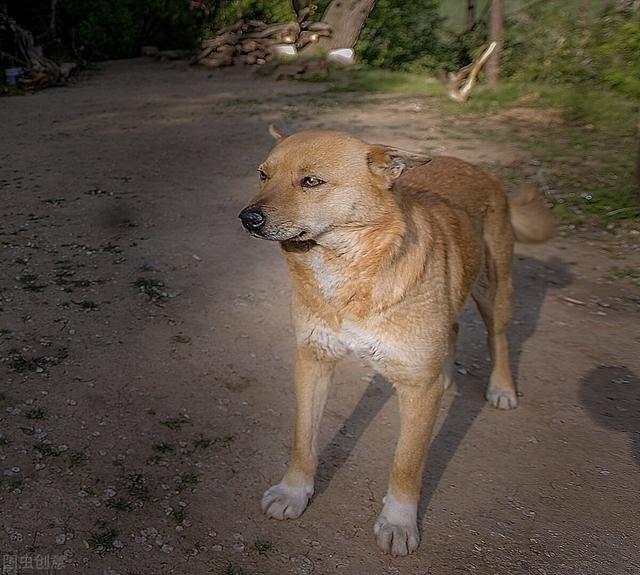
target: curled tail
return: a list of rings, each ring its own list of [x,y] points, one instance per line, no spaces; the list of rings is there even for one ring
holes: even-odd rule
[[[523,243],[540,243],[549,239],[553,236],[555,228],[555,222],[551,213],[544,203],[543,198],[538,192],[533,185],[522,188],[509,197],[511,221],[516,240]]]

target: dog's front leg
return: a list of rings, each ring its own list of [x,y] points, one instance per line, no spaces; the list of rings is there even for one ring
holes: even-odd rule
[[[263,496],[261,504],[263,512],[269,516],[278,519],[293,519],[299,517],[306,507],[314,491],[314,478],[317,465],[317,440],[320,423],[336,361],[324,361],[317,358],[311,349],[299,347],[296,360],[295,375],[296,401],[297,405],[295,429],[289,465],[281,482],[268,489]]]
[[[417,548],[419,541],[419,534],[417,522],[417,511],[420,492],[422,471],[444,388],[441,376],[426,382],[396,383],[398,394],[400,418],[400,434],[396,450],[387,493],[382,510],[375,524],[374,530],[378,544],[382,550],[393,555],[407,555]]]

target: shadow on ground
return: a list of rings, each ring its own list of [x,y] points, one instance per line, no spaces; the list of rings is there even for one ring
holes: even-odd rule
[[[635,462],[640,468],[640,378],[624,366],[613,366],[601,365],[591,370],[582,380],[580,387],[580,399],[584,408],[596,424],[605,429],[628,434],[632,452]]]

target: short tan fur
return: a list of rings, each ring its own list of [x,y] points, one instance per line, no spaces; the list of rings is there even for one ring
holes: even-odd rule
[[[334,367],[349,352],[364,358],[397,388],[401,425],[386,497],[373,531],[383,552],[405,556],[418,546],[417,508],[422,471],[443,392],[451,382],[459,315],[470,295],[475,300],[486,326],[493,366],[485,397],[495,408],[508,409],[518,406],[510,367],[506,331],[511,314],[513,237],[528,242],[548,240],[554,230],[552,218],[535,190],[525,189],[509,202],[497,180],[477,167],[453,157],[428,157],[381,145],[372,145],[344,132],[310,131],[284,136],[273,127],[269,130],[278,142],[260,168],[261,191],[239,217],[253,235],[280,242],[293,286],[293,317],[297,346],[294,380],[297,400],[297,415],[290,461],[283,479],[264,494],[261,507],[268,516],[280,519],[299,517],[312,495],[317,461],[318,430]]]

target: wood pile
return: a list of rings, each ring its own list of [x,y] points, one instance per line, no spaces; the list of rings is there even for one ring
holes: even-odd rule
[[[64,84],[77,66],[73,63],[67,63],[59,64],[43,55],[41,49],[35,45],[33,35],[30,31],[23,28],[5,13],[0,13],[0,34],[9,36],[14,42],[16,54],[1,54],[7,58],[13,60],[24,68],[25,74],[17,80],[18,87],[29,90],[39,89],[51,86]]]
[[[218,31],[214,37],[204,41],[200,52],[191,62],[214,68],[235,65],[262,65],[277,54],[278,46],[292,46],[290,52],[294,54],[306,47],[317,42],[322,37],[327,37],[331,35],[331,31],[328,25],[322,22],[303,22],[299,21],[273,24],[269,25],[262,21],[241,19],[234,24]]]

